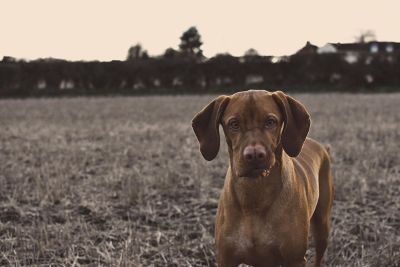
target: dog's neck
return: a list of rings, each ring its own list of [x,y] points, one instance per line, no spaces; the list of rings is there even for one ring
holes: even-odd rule
[[[229,178],[227,182],[227,185],[233,201],[237,202],[240,208],[242,213],[257,213],[264,214],[278,198],[286,198],[285,193],[292,182],[287,180],[287,177],[292,177],[286,173],[291,171],[289,166],[293,166],[290,158],[286,153],[282,153],[279,157],[267,176],[251,177],[237,177],[230,167],[228,173]]]

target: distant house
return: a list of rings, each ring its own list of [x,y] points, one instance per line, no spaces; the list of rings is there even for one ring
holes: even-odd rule
[[[64,80],[65,79],[61,80],[60,84],[59,85],[59,89],[64,90],[68,90],[73,89],[75,88],[75,84],[73,80],[70,79]],[[43,89],[46,87],[42,88]]]
[[[264,80],[263,76],[256,74],[250,74],[246,76],[246,80],[245,81],[246,85],[256,84],[260,84],[260,83],[264,82]]]
[[[325,54],[338,53],[343,54],[344,58],[348,63],[352,64],[357,62],[361,54],[373,55],[374,54],[383,54],[385,55],[397,52],[400,52],[400,43],[394,42],[386,42],[370,41],[372,42],[360,43],[329,43],[317,49],[317,54]]]
[[[338,50],[334,44],[328,43],[327,44],[323,46],[318,48],[317,51],[318,54],[324,54],[333,53],[337,53],[338,51]]]
[[[372,42],[360,43],[328,43],[324,46],[318,48],[317,52],[321,54],[324,53],[350,53],[348,52],[355,53],[387,53],[400,52],[400,43],[394,42],[388,42],[370,41]]]
[[[46,80],[42,79],[40,79],[37,83],[37,84],[36,88],[40,90],[46,89],[47,85]]]
[[[297,51],[296,54],[313,54],[317,52],[318,48],[318,46],[311,44],[308,40],[304,47]]]

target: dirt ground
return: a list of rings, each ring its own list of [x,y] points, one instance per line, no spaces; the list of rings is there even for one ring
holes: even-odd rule
[[[213,232],[217,201],[227,167],[227,151],[223,141],[218,158],[211,162],[205,162],[198,151],[198,145],[191,129],[191,120],[195,113],[215,96],[166,96],[158,97],[65,98],[53,99],[0,100],[0,266],[215,266],[215,254]],[[400,94],[299,94],[293,95],[307,106],[312,116],[312,125],[310,136],[332,147],[333,164],[336,193],[333,211],[333,223],[329,246],[325,258],[326,266],[400,266]],[[312,245],[307,256],[313,256]]]

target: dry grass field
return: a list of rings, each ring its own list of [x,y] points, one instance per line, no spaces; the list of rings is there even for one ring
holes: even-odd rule
[[[191,129],[191,117],[215,96],[75,98],[50,99],[0,100],[0,266],[215,266],[213,227],[218,198],[227,166],[227,151],[224,143],[217,159],[212,162],[205,162],[198,151],[198,145]],[[295,96],[308,107],[313,121],[310,136],[332,147],[333,162],[336,193],[333,211],[333,227],[325,262],[327,266],[400,266],[400,94],[299,94]],[[308,257],[314,253],[310,248]]]

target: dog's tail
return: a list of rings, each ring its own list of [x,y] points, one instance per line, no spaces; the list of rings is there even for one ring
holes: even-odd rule
[[[331,157],[331,148],[330,144],[326,144],[328,145],[324,145],[325,148],[329,156]]]

